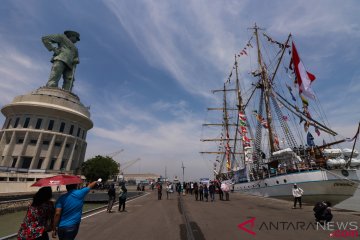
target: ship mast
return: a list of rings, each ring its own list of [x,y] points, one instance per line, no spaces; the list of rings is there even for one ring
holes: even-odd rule
[[[353,155],[355,148],[355,147],[357,140],[360,130],[360,124],[359,122],[358,128],[356,134],[354,138],[354,143],[353,145],[351,154],[349,160],[346,165],[347,168],[350,166]]]
[[[261,76],[261,83],[264,90],[265,109],[266,113],[268,129],[269,133],[270,153],[271,154],[275,151],[273,135],[272,123],[272,119],[270,107],[270,85],[267,74],[266,69],[263,63],[261,54],[260,50],[260,46],[258,32],[259,29],[255,23],[254,29],[255,31],[256,40],[258,57],[258,64]]]
[[[211,92],[215,93],[219,92],[223,92],[223,106],[220,108],[208,108],[208,110],[221,110],[223,113],[223,123],[215,123],[203,124],[203,126],[222,126],[223,130],[223,134],[221,138],[205,139],[201,139],[202,142],[215,141],[220,141],[224,151],[220,151],[221,149],[217,151],[204,151],[199,153],[204,154],[222,154],[223,158],[220,163],[219,170],[218,174],[223,173],[224,164],[227,172],[231,171],[232,164],[231,157],[235,157],[235,155],[240,154],[245,154],[242,152],[235,152],[230,146],[230,142],[235,140],[234,138],[230,138],[230,126],[236,126],[239,124],[229,122],[229,116],[228,111],[237,111],[237,108],[228,108],[227,103],[227,99],[226,94],[230,91],[236,91],[236,89],[227,89],[225,83],[222,90],[214,90]]]
[[[230,161],[231,153],[230,145],[229,126],[229,121],[227,109],[226,88],[224,83],[224,94],[223,99],[224,103],[223,117],[224,121],[225,139],[225,146],[226,164],[226,169],[228,173],[231,169],[231,159]]]
[[[239,121],[240,117],[239,118],[239,113],[243,111],[243,104],[241,94],[239,79],[238,70],[238,66],[237,57],[235,54],[235,64],[236,82],[236,86],[237,102],[237,120],[235,132],[234,143],[233,151],[236,152],[236,148],[239,125]],[[243,150],[242,148],[242,152],[244,152],[244,144],[242,144]]]

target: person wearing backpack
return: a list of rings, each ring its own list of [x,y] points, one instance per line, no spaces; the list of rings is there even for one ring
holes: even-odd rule
[[[126,212],[125,207],[125,205],[127,197],[127,189],[124,184],[123,186],[122,184],[119,196],[119,206],[118,210],[119,212],[123,211],[121,212]],[[122,211],[121,209],[122,206]]]
[[[300,187],[299,188],[295,182],[292,190],[292,193],[294,197],[294,204],[293,209],[297,208],[296,207],[297,202],[299,202],[300,210],[302,207],[302,203],[301,198],[304,192]]]

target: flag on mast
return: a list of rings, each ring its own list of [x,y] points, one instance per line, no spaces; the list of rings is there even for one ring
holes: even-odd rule
[[[301,60],[296,48],[294,42],[292,42],[292,60],[294,65],[294,69],[296,77],[296,80],[299,86],[299,92],[310,98],[315,99],[315,95],[312,89],[311,88],[311,84],[316,78],[314,75],[306,71],[305,67]]]
[[[308,132],[307,135],[307,145],[310,146],[315,146],[314,139],[314,138],[310,132]]]

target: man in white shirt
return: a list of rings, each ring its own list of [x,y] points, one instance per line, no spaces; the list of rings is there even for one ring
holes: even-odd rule
[[[294,186],[292,190],[292,193],[294,197],[294,204],[293,209],[297,208],[296,207],[297,202],[299,202],[300,210],[302,207],[302,203],[301,198],[304,192],[301,188],[298,187],[296,183],[294,183]]]

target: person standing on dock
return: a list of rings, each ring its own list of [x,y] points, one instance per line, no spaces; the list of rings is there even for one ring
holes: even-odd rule
[[[172,187],[171,183],[167,183],[166,189],[167,199],[168,200],[169,199],[169,195],[171,192]]]
[[[178,192],[178,196],[180,196],[181,192],[181,183],[177,183],[176,186],[176,191]]]
[[[209,191],[211,202],[215,201],[215,186],[213,182],[210,182],[209,189]]]
[[[160,181],[157,186],[158,194],[158,200],[161,200],[162,194],[162,185]]]
[[[74,240],[78,232],[81,220],[82,211],[84,203],[84,198],[96,184],[101,182],[102,180],[100,177],[98,180],[91,183],[86,187],[81,189],[77,189],[79,184],[74,184],[66,185],[67,193],[59,197],[55,205],[55,213],[53,226],[52,233],[52,237],[55,239],[58,234],[59,240]]]
[[[299,202],[300,210],[302,207],[302,203],[301,199],[304,192],[300,187],[299,188],[295,182],[292,190],[292,193],[294,197],[294,204],[293,209],[297,208],[296,207],[297,202]]]
[[[126,189],[125,185],[122,185],[120,190],[119,199],[119,206],[118,210],[119,212],[123,211],[123,212],[127,211],[125,209],[125,205],[127,197],[127,187]],[[121,209],[122,206],[122,211]]]
[[[115,199],[116,191],[113,182],[110,186],[109,191],[108,189],[108,194],[109,198],[107,212],[110,213],[112,208],[115,201]]]
[[[203,191],[204,187],[202,183],[200,183],[199,190],[200,201],[203,201]]]
[[[218,188],[219,198],[219,200],[223,200],[224,193],[223,192],[221,188],[221,186],[219,182],[216,182],[216,188]]]
[[[207,203],[208,201],[208,195],[209,191],[207,185],[208,184],[204,184],[203,193],[204,191],[204,196],[206,200]]]
[[[194,183],[194,188],[195,200],[198,201],[199,190],[197,182]]]

